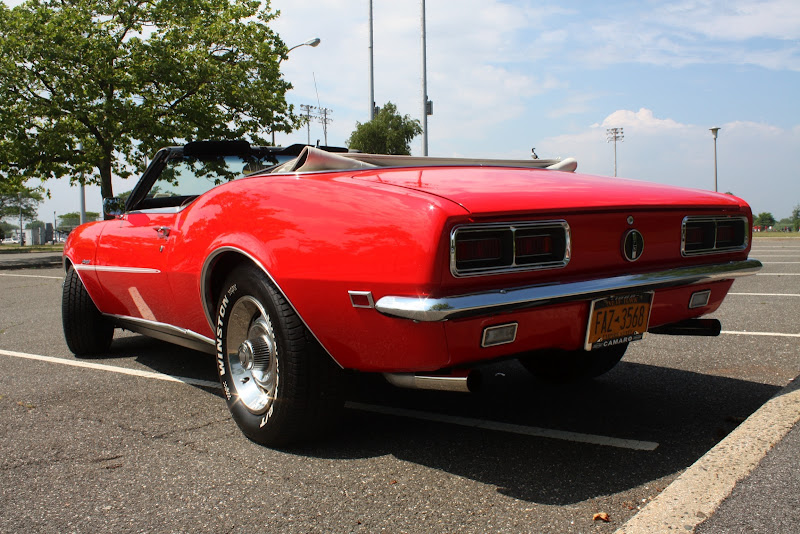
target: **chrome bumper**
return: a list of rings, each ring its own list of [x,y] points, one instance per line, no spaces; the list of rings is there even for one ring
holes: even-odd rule
[[[755,274],[763,267],[760,261],[752,259],[727,263],[677,268],[654,272],[567,283],[558,283],[490,291],[478,293],[438,298],[384,296],[374,306],[380,313],[389,316],[427,322],[495,314],[556,303],[591,299],[610,294],[631,291],[644,291],[730,279]]]

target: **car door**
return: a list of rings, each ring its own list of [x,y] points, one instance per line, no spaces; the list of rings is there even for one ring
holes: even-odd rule
[[[169,284],[168,263],[171,245],[175,242],[178,211],[173,208],[134,211],[123,215],[114,221],[108,221],[107,227],[100,238],[95,258],[94,267],[99,282],[108,295],[112,296],[114,310],[106,310],[113,314],[154,322],[172,324],[174,298]]]

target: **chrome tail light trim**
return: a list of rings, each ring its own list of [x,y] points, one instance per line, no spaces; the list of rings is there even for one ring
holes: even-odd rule
[[[450,236],[450,273],[457,278],[510,273],[562,268],[569,263],[571,256],[571,233],[569,225],[566,220],[547,220],[545,221],[528,221],[501,223],[471,224],[459,225],[452,229]],[[457,245],[459,235],[470,234],[492,233],[508,231],[511,250],[507,251],[508,257],[504,265],[472,268],[458,268]],[[556,232],[558,237],[563,239],[563,253],[558,254],[558,258],[540,262],[519,262],[521,257],[516,249],[516,234],[532,230],[538,230],[544,232]]]
[[[749,219],[745,216],[688,216],[683,219],[681,226],[681,256],[686,257],[733,252],[745,250],[749,245],[750,234]],[[713,225],[713,245],[693,250],[687,250],[687,226],[693,224],[705,224]],[[735,222],[741,223],[742,238],[742,242],[731,246],[720,246],[717,239],[718,235],[718,228],[721,223],[730,223]]]

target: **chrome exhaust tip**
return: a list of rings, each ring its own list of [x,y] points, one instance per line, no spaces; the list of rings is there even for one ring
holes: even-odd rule
[[[448,374],[426,374],[404,373],[384,373],[384,376],[389,383],[397,387],[412,389],[418,389],[442,391],[463,392],[473,392],[479,389],[481,380],[480,373],[475,370],[458,370]]]

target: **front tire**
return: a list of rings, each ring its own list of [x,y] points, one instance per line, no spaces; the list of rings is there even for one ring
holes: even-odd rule
[[[241,266],[230,272],[217,303],[217,368],[229,409],[235,422],[249,439],[270,446],[286,446],[320,435],[332,426],[343,405],[340,382],[340,370],[310,333],[284,297],[267,279],[262,272],[251,266]]]
[[[65,339],[69,349],[77,356],[88,356],[106,352],[109,348],[113,338],[114,324],[101,314],[93,302],[74,268],[69,268],[65,277],[62,292],[62,325]]]
[[[578,350],[573,351],[555,350],[548,350],[534,353],[519,359],[520,363],[533,375],[544,382],[553,383],[566,383],[598,377],[613,369],[625,354],[628,344],[621,344],[592,351]]]

